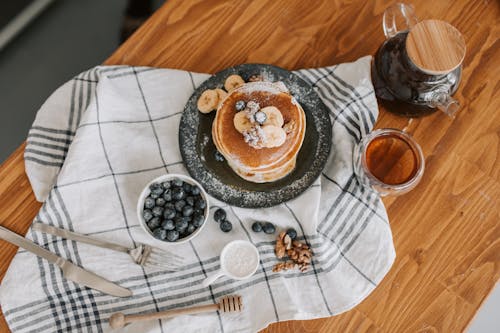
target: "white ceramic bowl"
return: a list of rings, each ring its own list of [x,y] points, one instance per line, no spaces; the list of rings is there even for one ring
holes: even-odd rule
[[[140,224],[143,229],[155,242],[163,244],[175,244],[184,243],[192,239],[198,235],[204,227],[207,221],[209,214],[209,206],[208,195],[200,184],[192,178],[188,176],[180,174],[167,174],[158,177],[150,181],[145,187],[141,193],[138,200],[137,207],[137,216],[139,220]],[[200,189],[200,193],[202,197],[206,202],[206,206],[204,212],[204,220],[201,226],[196,229],[192,234],[184,238],[180,238],[174,242],[165,241],[158,239],[154,237],[152,232],[147,225],[143,217],[144,201],[146,197],[151,193],[149,188],[152,183],[160,183],[173,180],[174,178],[180,179],[185,182],[196,186]]]

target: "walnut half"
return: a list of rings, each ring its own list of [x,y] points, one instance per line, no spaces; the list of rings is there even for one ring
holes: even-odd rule
[[[287,257],[291,260],[285,262],[281,262],[277,264],[273,267],[273,272],[277,272],[291,269],[297,267],[302,272],[307,271],[309,267],[312,260],[312,252],[308,245],[295,240],[292,241],[289,235],[282,231],[278,236],[276,240],[275,249],[275,253],[278,259]]]

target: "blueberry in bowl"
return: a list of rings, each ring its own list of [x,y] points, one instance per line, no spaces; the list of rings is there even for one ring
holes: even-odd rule
[[[187,242],[200,233],[206,222],[209,210],[208,196],[200,184],[190,177],[179,174],[168,174],[156,178],[149,182],[140,194],[137,206],[137,213],[140,224],[146,233],[152,237],[155,241],[163,244]]]

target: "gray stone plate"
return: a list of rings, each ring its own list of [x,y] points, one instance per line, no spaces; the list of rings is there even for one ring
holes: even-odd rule
[[[184,163],[190,175],[200,183],[210,195],[231,205],[249,208],[258,208],[274,206],[296,197],[307,189],[319,176],[327,160],[330,150],[332,139],[331,125],[328,110],[311,86],[303,80],[289,71],[275,66],[264,64],[243,64],[220,71],[201,84],[195,91],[186,104],[180,123],[179,134],[179,145]],[[239,74],[246,81],[251,75],[262,75],[267,81],[282,81],[303,107],[306,115],[306,129],[304,141],[298,155],[296,168],[284,178],[270,183],[252,183],[241,178],[228,166],[227,162],[216,161],[215,156],[216,149],[211,136],[211,130],[215,112],[204,114],[200,113],[197,108],[197,101],[202,92],[208,89],[222,88],[227,77],[233,74]]]

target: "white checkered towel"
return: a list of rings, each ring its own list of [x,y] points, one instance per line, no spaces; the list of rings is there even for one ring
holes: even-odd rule
[[[17,253],[3,281],[0,291],[2,311],[13,332],[109,332],[108,318],[113,312],[141,313],[213,303],[226,294],[243,295],[244,311],[238,314],[208,313],[132,324],[122,331],[132,332],[255,332],[273,322],[295,319],[308,319],[335,315],[350,309],[362,301],[380,282],[391,266],[395,257],[391,231],[383,204],[378,196],[360,186],[353,174],[352,153],[354,144],[370,131],[378,115],[377,105],[370,79],[370,57],[364,57],[353,63],[294,72],[312,85],[330,110],[333,129],[332,153],[320,178],[298,198],[272,208],[258,209],[226,208],[234,229],[227,234],[220,231],[218,224],[210,220],[203,231],[194,241],[175,247],[175,251],[186,259],[186,266],[179,272],[171,273],[144,269],[132,263],[127,255],[31,231],[26,235],[29,239],[87,269],[132,290],[134,295],[128,298],[112,297],[64,279],[59,269],[23,250]],[[186,173],[178,147],[178,126],[184,106],[194,89],[210,75],[176,70],[122,66],[104,67],[100,66],[80,74],[57,90],[41,108],[29,133],[25,154],[26,170],[37,198],[45,203],[34,220],[130,246],[139,242],[150,243],[136,218],[136,203],[139,193],[148,181],[166,172]],[[252,232],[250,226],[254,219],[271,220],[280,229],[294,226],[300,237],[312,246],[315,260],[307,273],[293,271],[273,273],[272,268],[277,261],[273,250],[274,235]],[[218,255],[225,244],[233,239],[248,239],[258,247],[262,260],[259,270],[249,280],[239,281],[221,278],[208,288],[201,287],[201,280],[219,268]],[[211,200],[212,205],[225,206],[220,202]]]

